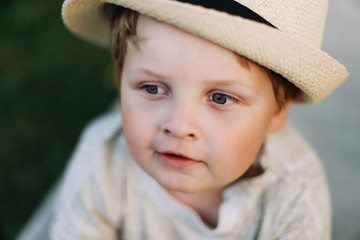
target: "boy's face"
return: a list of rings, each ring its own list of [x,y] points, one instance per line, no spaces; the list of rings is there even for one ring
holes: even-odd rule
[[[286,110],[277,111],[277,106],[271,83],[265,69],[250,61],[247,66],[239,63],[239,57],[232,52],[208,41],[163,23],[161,23],[144,16],[139,16],[137,28],[138,41],[136,47],[130,45],[125,60],[121,83],[121,103],[124,133],[130,152],[137,163],[162,186],[169,191],[178,191],[186,193],[221,190],[239,178],[249,167],[255,159],[267,133],[280,129],[285,118]]]

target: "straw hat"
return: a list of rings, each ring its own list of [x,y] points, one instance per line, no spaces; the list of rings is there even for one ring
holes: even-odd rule
[[[76,35],[95,44],[108,47],[110,42],[110,19],[106,10],[109,3],[132,9],[185,30],[209,40],[248,58],[282,75],[294,84],[305,93],[304,98],[299,101],[306,103],[315,103],[326,97],[342,83],[347,79],[348,75],[346,68],[337,61],[321,50],[322,41],[327,11],[327,0],[237,0],[65,0],[62,11],[63,19],[67,27]]]

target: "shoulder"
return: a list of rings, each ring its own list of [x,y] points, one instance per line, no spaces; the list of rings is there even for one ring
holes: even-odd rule
[[[126,164],[126,160],[127,152],[121,132],[122,127],[121,122],[120,106],[117,101],[105,114],[94,120],[85,128],[83,132],[61,180],[54,189],[40,210],[34,217],[24,233],[21,239],[38,239],[42,238],[61,239],[116,239],[116,229],[120,222],[124,214],[125,193],[123,180],[127,169],[122,167]]]
[[[283,129],[279,132],[274,134],[269,134],[267,137],[265,151],[262,161],[262,163],[266,169],[282,176],[290,176],[294,179],[317,178],[324,178],[324,168],[316,152],[294,127],[290,125],[285,125]]]
[[[266,212],[273,220],[268,224],[275,224],[273,229],[283,230],[282,234],[289,231],[294,228],[291,234],[295,234],[298,228],[307,231],[302,233],[310,236],[317,236],[316,239],[326,239],[330,231],[330,222],[331,218],[330,207],[330,200],[325,172],[323,167],[316,153],[303,137],[292,127],[288,125],[280,132],[275,134],[269,135],[267,139],[265,152],[262,159],[262,163],[265,169],[265,173],[261,181],[264,187],[263,192],[263,199],[266,203]]]
[[[112,138],[114,134],[120,131],[122,127],[122,122],[121,115],[120,106],[117,100],[106,112],[93,120],[87,125],[83,131],[81,139],[80,144],[85,141],[88,143],[95,143],[104,142]]]
[[[280,186],[285,190],[296,192],[302,191],[302,194],[314,195],[318,195],[323,198],[329,198],[328,193],[327,181],[324,168],[321,162],[313,148],[308,143],[299,133],[296,129],[289,125],[286,125],[282,131],[268,136],[266,144],[265,152],[261,161],[264,166],[268,178],[273,180],[267,181],[277,190]]]
[[[122,175],[126,173],[126,166],[129,159],[128,149],[122,133],[122,124],[120,106],[117,100],[106,113],[98,117],[92,121],[85,127],[73,154],[68,164],[63,180],[65,195],[72,195],[79,191],[86,184],[90,182],[99,189],[111,183],[115,184],[119,183],[119,178],[123,177]],[[101,189],[101,194],[104,194],[105,189]]]
[[[117,225],[123,214],[123,208],[118,207],[123,205],[125,194],[124,180],[126,176],[128,154],[126,145],[122,133],[121,117],[119,104],[115,104],[108,112],[94,120],[85,128],[78,144],[71,158],[61,183],[57,200],[56,215],[57,221],[54,228],[60,231],[64,230],[64,225],[68,230],[72,229],[75,232],[81,229],[79,224],[86,224],[103,233],[107,227],[113,226]],[[76,220],[73,217],[72,212],[77,212]]]
[[[105,164],[104,157],[108,158],[110,161],[108,152],[113,146],[116,139],[121,137],[121,131],[122,127],[121,120],[120,108],[118,103],[116,103],[104,114],[91,121],[84,129],[77,144],[68,164],[65,175],[69,181],[80,182],[85,178],[86,178],[101,164]]]

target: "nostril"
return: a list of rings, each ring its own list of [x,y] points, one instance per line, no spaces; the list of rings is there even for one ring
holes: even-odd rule
[[[162,130],[163,134],[168,136],[171,137],[186,139],[190,140],[190,139],[194,140],[198,138],[198,136],[197,132],[193,131],[179,130],[174,130],[170,128],[163,128]]]
[[[169,129],[165,129],[165,131],[164,131],[166,135],[172,136],[173,135],[171,131]]]

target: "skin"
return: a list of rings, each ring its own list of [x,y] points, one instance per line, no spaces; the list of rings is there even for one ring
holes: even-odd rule
[[[222,201],[221,194],[226,187],[237,180],[252,164],[268,132],[275,132],[281,129],[284,123],[290,103],[279,112],[271,84],[265,69],[259,65],[250,61],[247,67],[239,63],[238,56],[231,51],[201,38],[176,28],[141,15],[138,20],[137,31],[138,39],[135,47],[130,44],[125,59],[121,82],[121,103],[124,134],[131,154],[140,167],[150,175],[175,198],[197,211],[208,226],[216,227],[219,207]]]

